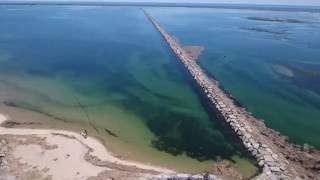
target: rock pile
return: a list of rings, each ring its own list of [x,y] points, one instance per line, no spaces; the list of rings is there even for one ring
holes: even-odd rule
[[[188,174],[176,174],[172,175],[158,175],[150,178],[150,180],[218,180],[218,178],[213,175],[205,174],[190,175]]]
[[[5,140],[0,140],[0,169],[7,167],[7,165],[6,156],[8,152],[8,148],[7,143]]]

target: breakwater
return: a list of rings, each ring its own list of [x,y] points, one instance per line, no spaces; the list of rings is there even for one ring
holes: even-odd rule
[[[182,63],[200,88],[213,106],[219,115],[230,127],[239,138],[244,146],[256,160],[258,165],[262,168],[262,173],[256,178],[265,179],[290,179],[299,175],[294,169],[289,167],[289,163],[280,151],[280,149],[274,144],[272,139],[262,133],[260,129],[266,128],[262,122],[258,122],[252,115],[243,108],[239,107],[235,103],[219,86],[219,82],[207,76],[203,69],[198,65],[194,59],[192,59],[175,38],[171,36],[158,24],[154,18],[144,11],[145,15],[159,32],[171,49]]]

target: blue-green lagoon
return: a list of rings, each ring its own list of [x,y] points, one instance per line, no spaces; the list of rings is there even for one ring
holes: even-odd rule
[[[124,158],[153,164],[185,172],[201,172],[209,170],[217,159],[227,159],[232,161],[246,177],[252,176],[257,170],[244,153],[239,145],[217,121],[213,113],[209,111],[199,94],[193,86],[181,65],[160,36],[138,7],[78,6],[3,6],[0,10],[0,111],[10,115],[13,120],[25,126],[35,128],[54,128],[74,130],[87,129],[91,135],[101,139],[112,152]],[[147,11],[160,22],[163,27],[183,44],[204,46],[205,51],[198,61],[201,66],[212,76],[221,82],[222,86],[235,97],[240,104],[259,118],[264,119],[265,123],[288,137],[292,141],[300,144],[308,143],[320,149],[320,128],[320,14],[316,12],[301,12],[234,9],[146,7]]]
[[[0,6],[0,112],[4,112],[10,115],[12,119],[28,127],[43,128],[59,128],[76,130],[87,129],[90,135],[100,138],[112,152],[123,158],[150,163],[184,172],[201,172],[209,170],[217,159],[229,159],[238,167],[245,176],[250,177],[256,172],[256,168],[239,148],[237,143],[225,134],[216,122],[214,116],[208,113],[199,96],[189,81],[183,69],[158,33],[146,18],[140,9],[135,7],[31,6]]]

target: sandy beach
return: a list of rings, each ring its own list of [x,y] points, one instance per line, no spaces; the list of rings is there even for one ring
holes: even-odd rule
[[[59,130],[27,129],[20,129],[0,127],[0,137],[2,146],[6,145],[7,147],[4,151],[4,155],[6,160],[0,173],[1,177],[8,179],[51,179],[55,180],[66,179],[103,179],[107,178],[126,179],[132,177],[136,179],[150,177],[161,174],[174,174],[175,172],[171,170],[146,164],[143,164],[120,159],[107,150],[105,146],[96,139],[92,137],[85,138],[79,134],[74,132]],[[0,114],[0,125],[9,118],[6,115]]]

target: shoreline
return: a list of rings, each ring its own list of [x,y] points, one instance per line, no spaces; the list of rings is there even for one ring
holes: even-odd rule
[[[17,141],[16,139],[30,139],[38,138],[35,143],[29,144],[22,142],[26,149],[29,146],[39,145],[41,139],[46,139],[47,143],[56,145],[60,143],[59,147],[60,151],[67,152],[72,148],[71,156],[73,152],[84,151],[80,149],[76,151],[73,151],[73,147],[66,147],[60,142],[70,139],[73,141],[74,146],[78,146],[74,143],[76,142],[80,143],[87,148],[86,153],[83,153],[83,155],[80,166],[84,163],[90,164],[99,169],[102,167],[106,168],[94,177],[88,177],[88,179],[97,180],[106,178],[105,171],[111,170],[116,171],[116,174],[125,174],[124,176],[133,177],[137,179],[149,179],[160,180],[170,178],[181,178],[182,180],[192,178],[204,179],[205,176],[209,175],[209,180],[228,179],[244,179],[249,178],[244,174],[228,160],[224,160],[214,163],[210,169],[199,172],[186,172],[178,170],[172,167],[168,167],[150,163],[136,159],[126,158],[122,159],[122,155],[115,154],[109,150],[106,142],[95,135],[88,136],[86,140],[73,129],[56,129],[47,129],[44,127],[39,128],[35,127],[27,128],[23,126],[16,128],[15,126],[11,127],[3,127],[8,122],[15,122],[11,117],[0,111],[0,155],[2,151],[1,146],[1,142],[4,138],[8,142],[13,141]],[[41,159],[34,155],[34,150],[22,149],[20,155],[27,151],[26,157],[30,157],[29,159],[25,159],[22,163],[28,164]],[[3,171],[1,161],[1,155],[0,158],[0,176]],[[115,176],[115,179],[132,179],[130,178],[122,177],[123,175],[121,177]],[[7,155],[12,156],[13,152],[9,152]],[[47,151],[44,148],[40,154]],[[37,167],[39,165],[34,163],[33,167]],[[94,172],[98,170],[90,168]],[[12,150],[17,149],[14,146]],[[22,157],[17,157],[15,158],[19,159]],[[55,159],[52,156],[51,159]],[[75,167],[79,165],[77,163]]]
[[[21,87],[24,87],[23,91],[15,92],[15,89],[7,88],[3,88],[3,94],[0,98],[3,103],[0,103],[0,112],[9,116],[11,118],[1,125],[10,128],[47,129],[64,130],[78,133],[81,129],[86,129],[89,135],[96,138],[106,145],[107,149],[117,157],[121,159],[126,159],[134,162],[145,163],[173,170],[180,173],[193,174],[197,174],[205,172],[211,172],[216,175],[215,170],[212,170],[214,166],[225,168],[220,164],[221,160],[227,160],[233,169],[246,178],[253,177],[257,171],[257,167],[253,164],[251,160],[240,154],[235,154],[229,157],[231,158],[213,159],[200,161],[187,155],[186,153],[176,156],[153,147],[149,140],[149,135],[145,133],[146,126],[143,124],[137,126],[138,128],[130,126],[131,119],[125,119],[129,116],[113,117],[113,108],[109,111],[101,113],[108,120],[100,122],[105,122],[98,124],[99,133],[85,122],[78,121],[78,113],[73,118],[72,114],[68,115],[69,109],[65,110],[57,105],[57,109],[52,109],[51,105],[49,104],[37,110],[37,108],[31,109],[27,106],[23,106],[23,102],[31,103],[30,106],[31,108],[33,103],[36,107],[38,102],[24,95],[24,89],[28,90],[29,86],[22,84]],[[119,137],[115,137],[105,132],[105,128],[109,129]],[[7,81],[17,85],[21,82],[17,81],[7,79]],[[22,106],[18,103],[11,106],[4,103],[5,102],[11,103],[21,102]],[[127,133],[129,129],[136,130],[140,133]],[[54,117],[59,117],[64,119],[67,121],[62,121]],[[100,121],[99,116],[94,119],[99,123]],[[6,77],[2,79],[10,78],[11,77]],[[59,83],[55,86],[59,87]],[[47,114],[51,114],[51,116],[47,116]],[[130,128],[126,128],[128,124]],[[135,136],[130,136],[131,134]]]
[[[160,167],[148,164],[144,164],[137,162],[132,162],[134,161],[120,159],[112,154],[98,139],[88,136],[85,140],[80,134],[73,132],[64,130],[42,129],[25,129],[7,128],[0,126],[0,136],[7,136],[5,135],[14,136],[21,136],[25,137],[30,136],[36,136],[44,138],[49,138],[49,136],[60,136],[60,138],[68,138],[78,142],[88,149],[88,152],[85,153],[85,159],[88,163],[88,159],[92,159],[89,163],[96,162],[97,164],[102,162],[106,162],[135,169],[139,169],[139,171],[148,173],[153,174],[166,174],[168,175],[177,173],[175,171]],[[9,120],[8,116],[0,113],[0,125],[5,121]],[[62,145],[57,148],[63,151],[68,151]],[[98,168],[100,168],[101,164],[99,165],[94,165]],[[84,151],[84,149],[80,149],[79,151]],[[75,151],[75,149],[72,150]]]
[[[105,132],[103,127],[99,128],[99,134],[96,133],[94,129],[85,123],[73,121],[72,118],[67,118],[67,122],[60,121],[53,118],[45,115],[47,114],[39,113],[5,105],[0,103],[0,112],[3,114],[8,115],[9,120],[3,123],[2,126],[10,128],[26,129],[45,129],[64,130],[78,133],[82,129],[86,129],[89,135],[98,139],[102,143],[106,145],[107,149],[117,157],[121,159],[129,160],[135,162],[144,163],[166,168],[180,173],[191,174],[200,174],[206,172],[221,176],[215,167],[222,169],[224,173],[222,174],[226,174],[224,170],[231,169],[225,166],[228,162],[233,170],[230,174],[247,178],[252,177],[256,175],[257,169],[248,159],[243,156],[235,155],[230,157],[230,159],[221,159],[217,160],[200,161],[191,158],[184,154],[178,156],[174,156],[165,152],[159,150],[151,146],[144,146],[144,144],[136,144],[129,141],[123,137],[121,131],[114,131],[120,137],[114,137]],[[2,101],[3,102],[7,101],[5,96]],[[227,163],[221,163],[221,160]],[[44,111],[45,112],[51,112],[49,111]]]

